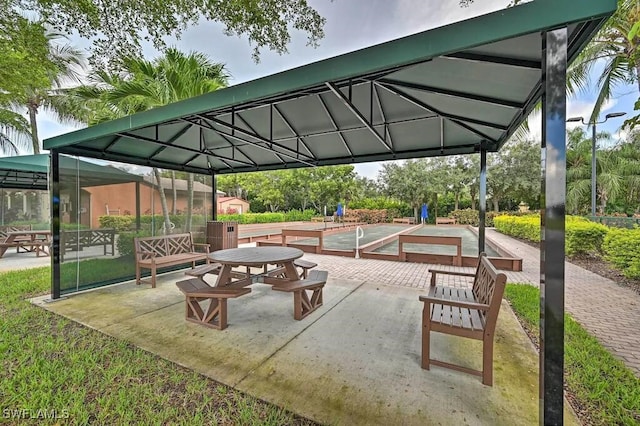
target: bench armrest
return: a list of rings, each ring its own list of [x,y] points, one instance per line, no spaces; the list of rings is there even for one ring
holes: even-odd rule
[[[436,278],[437,274],[451,275],[458,276],[469,277],[473,278],[475,277],[475,273],[458,272],[441,270],[431,269],[429,269],[428,272],[431,272],[432,276],[431,277],[430,285],[435,287],[436,282]]]
[[[201,247],[203,248],[205,253],[209,253],[210,251],[210,244],[204,243],[195,243],[193,244],[194,248],[197,247]]]
[[[438,297],[426,296],[419,296],[419,300],[425,303],[446,305],[450,306],[487,311],[489,310],[489,305],[475,302],[462,301],[458,300],[444,299]]]
[[[157,256],[155,252],[145,251],[136,251],[136,255],[139,256],[137,255],[143,256],[142,259],[145,260],[151,258],[149,259],[153,259]]]

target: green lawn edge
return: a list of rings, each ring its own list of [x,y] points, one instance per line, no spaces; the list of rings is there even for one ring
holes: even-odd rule
[[[640,381],[624,363],[613,356],[596,338],[592,336],[577,322],[570,315],[565,314],[565,381],[571,394],[575,397],[582,410],[586,410],[590,423],[598,425],[640,425]],[[528,284],[507,284],[505,295],[513,310],[526,328],[537,335],[539,330],[540,293],[538,288]]]
[[[283,409],[242,393],[122,341],[81,325],[31,304],[28,298],[48,293],[50,282],[50,268],[44,267],[25,270],[0,273],[0,397],[1,423],[18,424],[155,424],[213,425],[315,425],[312,421],[297,416]]]

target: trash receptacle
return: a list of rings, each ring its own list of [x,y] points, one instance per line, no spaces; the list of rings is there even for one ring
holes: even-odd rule
[[[206,242],[210,245],[209,250],[212,252],[218,250],[232,248],[237,248],[238,244],[238,226],[237,222],[208,221],[206,228]]]

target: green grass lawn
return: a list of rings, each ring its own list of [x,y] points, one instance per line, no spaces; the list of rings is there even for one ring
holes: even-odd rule
[[[229,425],[305,425],[316,424],[277,407],[243,394],[198,374],[128,344],[31,305],[25,298],[48,293],[50,286],[50,268],[36,268],[0,274],[0,358],[2,365],[0,372],[0,423],[7,421],[11,424],[40,423],[46,416],[57,415],[62,419],[44,419],[47,424],[177,424],[193,425],[204,424]]]
[[[590,335],[574,320],[567,314],[565,320],[565,381],[571,393],[588,416],[589,424],[604,425],[640,425],[640,380],[620,361],[612,356],[595,338]],[[505,297],[527,329],[534,333],[539,332],[539,289],[530,285],[516,284],[508,284],[505,293]]]

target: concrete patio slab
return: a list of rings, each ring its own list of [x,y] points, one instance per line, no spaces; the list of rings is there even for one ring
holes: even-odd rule
[[[55,303],[45,303],[41,297],[33,302],[54,312],[136,345],[211,378],[325,424],[363,425],[494,424],[533,424],[538,422],[538,356],[507,304],[502,305],[496,335],[493,388],[482,385],[478,377],[437,367],[427,371],[420,368],[421,304],[417,298],[425,290],[384,285],[369,281],[331,278],[325,287],[323,306],[302,321],[293,320],[293,295],[272,291],[268,285],[254,284],[249,295],[228,301],[229,329],[218,331],[184,321],[184,298],[174,284],[185,276],[181,273],[160,275],[157,289],[126,283],[77,294]],[[481,361],[481,343],[435,333],[432,338],[433,357],[477,368]],[[577,424],[572,414],[567,411],[566,424]]]

